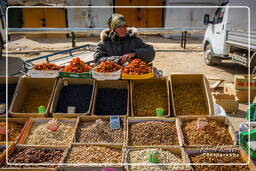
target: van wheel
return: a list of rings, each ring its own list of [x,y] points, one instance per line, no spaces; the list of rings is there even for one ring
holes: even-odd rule
[[[221,63],[221,59],[219,57],[213,56],[213,53],[212,48],[210,44],[208,44],[205,49],[204,54],[205,63],[210,66],[212,66],[218,63]]]

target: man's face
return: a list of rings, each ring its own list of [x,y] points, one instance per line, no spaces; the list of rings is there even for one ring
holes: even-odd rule
[[[122,25],[116,28],[115,29],[114,31],[116,32],[118,37],[125,37],[127,33],[127,25]]]

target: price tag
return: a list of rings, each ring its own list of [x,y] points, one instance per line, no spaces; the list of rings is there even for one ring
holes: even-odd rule
[[[74,106],[68,106],[67,111],[67,113],[75,113],[76,109],[76,107]]]
[[[6,108],[6,104],[0,104],[0,113],[4,113]]]
[[[120,117],[118,116],[110,116],[110,124],[111,130],[118,129],[120,129],[121,125],[120,127]]]

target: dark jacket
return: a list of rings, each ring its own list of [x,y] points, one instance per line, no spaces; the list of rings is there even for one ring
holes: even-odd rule
[[[118,36],[114,36],[109,34],[109,30],[103,30],[100,36],[101,40],[97,45],[97,47],[96,51],[94,55],[95,62],[100,62],[108,60],[112,60],[118,63],[121,56],[127,53],[131,53],[133,52],[137,53],[135,58],[139,58],[147,63],[151,62],[154,58],[155,56],[155,52],[152,46],[150,45],[145,44],[139,37],[137,37],[138,32],[136,28],[128,28],[128,32],[127,36],[123,38],[119,38]]]

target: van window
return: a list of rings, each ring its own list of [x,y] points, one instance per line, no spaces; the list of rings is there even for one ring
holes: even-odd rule
[[[216,12],[215,11],[215,15],[213,21],[214,24],[218,24],[222,22],[224,16],[225,10],[224,6],[223,8],[218,8]]]

